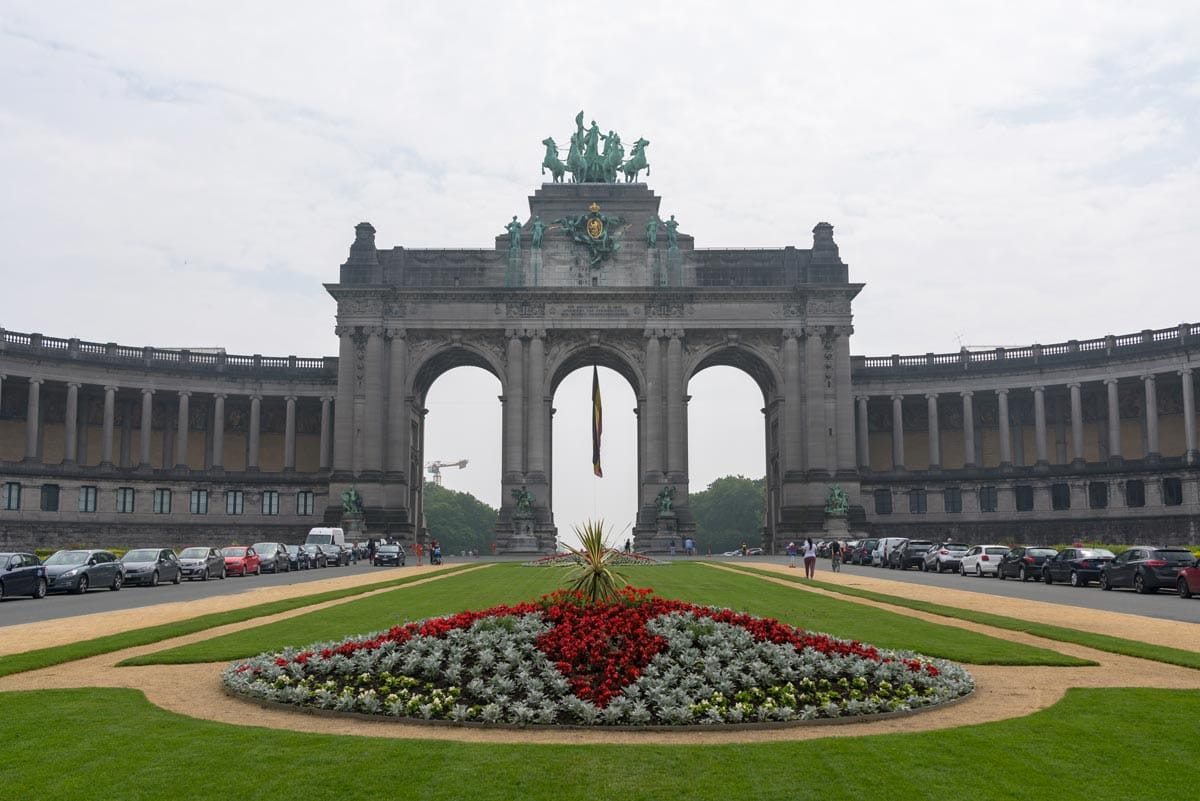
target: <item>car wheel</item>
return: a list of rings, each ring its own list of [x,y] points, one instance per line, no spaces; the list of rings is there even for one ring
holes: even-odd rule
[[[4,585],[2,581],[0,581],[0,600],[3,600],[5,596],[5,590]]]
[[[1112,589],[1107,573],[1102,572],[1099,579],[1099,585],[1102,591],[1109,591]]]
[[[976,563],[975,570],[975,575],[980,578],[983,577],[983,573],[979,563]]]
[[[966,577],[967,574],[964,566],[960,564],[959,572],[961,577]]]
[[[89,581],[87,575],[85,574],[80,576],[79,580],[74,591],[77,594],[87,593]]]
[[[255,576],[260,576],[262,572],[261,568],[261,564],[257,566],[256,567]]]
[[[119,591],[122,587],[124,582],[124,578],[121,573],[117,573],[110,588],[111,591]]]
[[[1019,577],[1020,581],[1025,582],[1028,580],[1028,576],[1026,568],[1022,566],[1019,572]]]
[[[202,582],[203,581],[208,581],[210,576],[208,568],[205,569],[200,578]]]
[[[1069,581],[1072,587],[1081,587],[1086,586],[1087,582],[1086,580],[1081,579],[1077,571],[1072,571],[1070,574]]]
[[[172,583],[176,585],[180,585],[182,578],[182,570],[177,570]]]
[[[1006,576],[1004,573],[1002,568],[998,567],[996,573],[996,577],[1001,580],[1005,580]]]
[[[221,580],[225,579],[227,575],[227,571],[223,569],[218,578]]]
[[[42,599],[46,597],[48,588],[46,580],[43,578],[39,578],[35,586],[35,590],[32,597],[35,599]],[[2,585],[0,585],[0,590],[2,590]]]
[[[1141,573],[1139,572],[1135,574],[1133,583],[1135,592],[1139,594],[1145,594],[1147,589],[1145,586],[1144,579]]]
[[[1180,576],[1177,581],[1177,589],[1179,597],[1186,599],[1190,599],[1192,597],[1192,593],[1186,579],[1182,576]]]
[[[157,587],[160,581],[160,575],[156,570],[152,575],[149,583],[151,587]]]

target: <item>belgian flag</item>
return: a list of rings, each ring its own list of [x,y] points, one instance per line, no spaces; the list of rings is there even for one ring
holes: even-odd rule
[[[600,454],[602,427],[602,407],[597,368],[594,364],[593,369],[592,396],[592,454],[593,471],[596,477],[603,477]]]

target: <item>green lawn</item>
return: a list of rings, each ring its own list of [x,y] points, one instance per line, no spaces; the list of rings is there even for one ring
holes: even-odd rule
[[[705,565],[678,562],[668,566],[627,568],[625,574],[634,586],[653,587],[657,594],[779,619],[801,627],[890,648],[906,648],[930,655],[975,664],[1038,665],[1089,665],[1094,663],[1050,651],[933,623],[847,601],[786,588],[743,575],[711,569]],[[122,664],[156,664],[234,660],[293,645],[301,645],[384,629],[409,620],[535,598],[560,586],[563,568],[529,568],[506,563],[489,569],[400,589],[185,646],[132,659]]]

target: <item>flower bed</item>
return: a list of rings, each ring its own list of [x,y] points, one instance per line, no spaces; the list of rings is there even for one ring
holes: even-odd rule
[[[409,718],[523,725],[682,725],[793,721],[911,710],[952,700],[973,690],[972,677],[959,665],[906,652],[881,651],[871,646],[796,629],[777,621],[652,596],[649,590],[624,589],[614,603],[584,605],[576,594],[560,592],[533,602],[414,622],[378,634],[256,657],[227,667],[222,679],[229,691],[252,698],[307,707]]]
[[[605,555],[605,562],[613,567],[636,566],[648,566],[665,565],[669,563],[654,558],[634,553],[628,553],[614,549],[608,549]],[[570,567],[583,564],[584,560],[577,554],[572,552],[565,552],[546,556],[524,563],[523,566],[538,567]]]

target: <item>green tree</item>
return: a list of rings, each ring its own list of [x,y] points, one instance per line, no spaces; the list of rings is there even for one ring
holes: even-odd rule
[[[751,546],[760,546],[765,509],[765,478],[751,479],[740,475],[717,478],[704,491],[690,494],[689,504],[697,523],[697,539],[703,552],[717,553],[738,548],[744,542]]]
[[[444,554],[459,553],[465,550],[476,550],[482,554],[487,554],[494,539],[494,530],[498,513],[496,509],[480,501],[471,494],[447,489],[427,481],[424,486],[424,508],[425,520],[431,537],[440,541]]]

